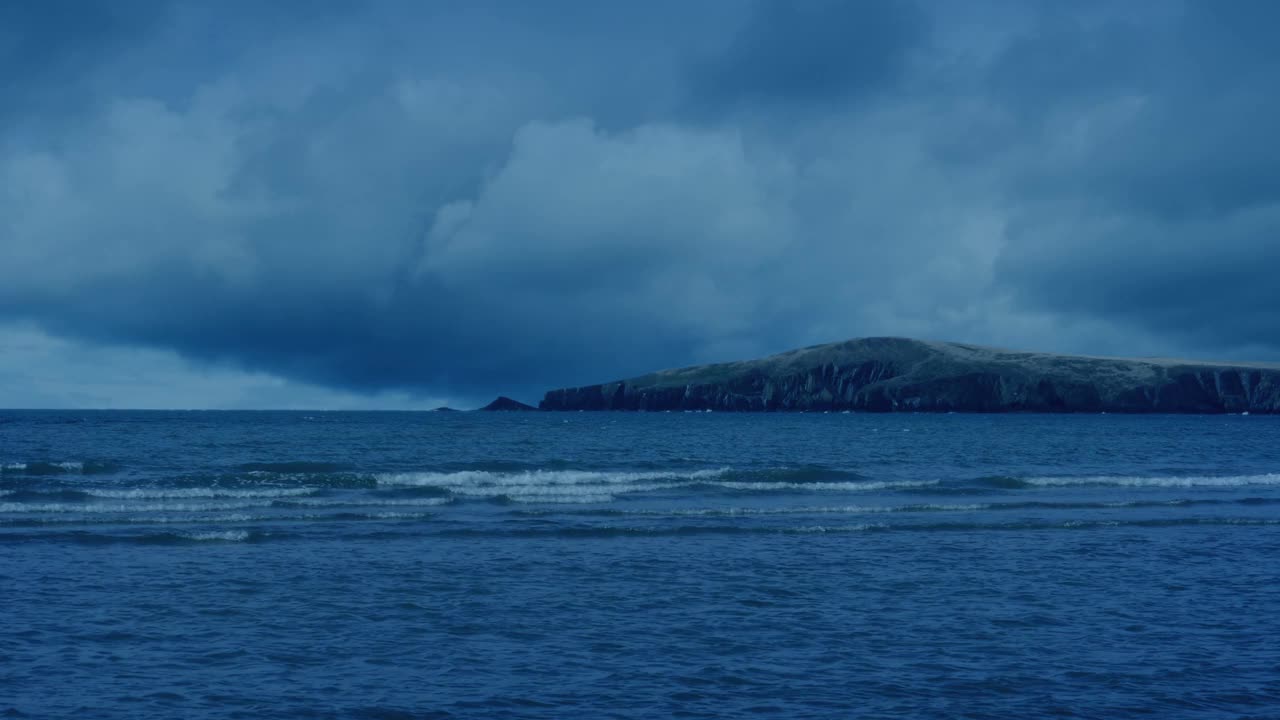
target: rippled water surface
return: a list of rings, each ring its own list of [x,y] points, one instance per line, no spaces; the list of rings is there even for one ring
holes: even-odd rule
[[[7,412],[0,421],[0,717],[203,718],[923,717],[1280,718],[1280,417],[870,415],[72,412]]]

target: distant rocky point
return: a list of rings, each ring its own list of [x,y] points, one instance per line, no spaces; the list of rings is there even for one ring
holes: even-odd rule
[[[479,411],[492,412],[519,411],[535,411],[539,409],[505,396],[500,396],[484,407],[478,409]]]
[[[877,337],[808,347],[760,359],[667,370],[627,380],[547,392],[539,407],[545,410],[622,410],[645,411],[684,410],[748,411],[997,412],[1231,413],[1280,413],[1280,363],[1209,363],[1183,360],[1109,358],[1012,351],[966,344]]]
[[[459,412],[454,408],[446,406],[439,406],[441,407],[434,408],[431,412]]]

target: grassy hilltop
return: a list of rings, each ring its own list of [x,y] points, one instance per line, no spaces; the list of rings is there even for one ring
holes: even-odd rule
[[[665,370],[626,380],[547,392],[539,407],[549,410],[684,410],[771,411],[825,410],[971,412],[1175,412],[1179,413],[1280,412],[1280,363],[1209,363],[1175,359],[1111,358],[1014,351],[966,344],[881,337],[857,339],[799,349],[759,359]]]

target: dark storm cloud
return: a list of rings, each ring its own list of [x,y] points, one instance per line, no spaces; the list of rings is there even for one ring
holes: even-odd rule
[[[0,116],[0,321],[28,321],[63,338],[176,351],[187,358],[365,392],[398,388],[426,394],[535,391],[684,363],[735,358],[859,334],[900,334],[1083,352],[1280,353],[1276,290],[1264,277],[1280,258],[1276,143],[1275,52],[1264,31],[1275,12],[1269,3],[1161,5],[978,2],[963,14],[947,3],[814,1],[799,3],[511,3],[85,4],[73,21],[50,14],[7,17],[24,30],[1,46],[26,69],[3,76],[19,102]]]
[[[1058,63],[1010,54],[1004,62],[1017,64],[1025,85],[1064,77],[1087,99],[1060,109],[1043,104],[1044,123],[1028,144],[1044,157],[1025,168],[1017,221],[1010,225],[1009,246],[997,268],[1024,302],[1058,312],[1115,318],[1181,341],[1185,346],[1216,348],[1280,345],[1280,294],[1273,270],[1280,262],[1280,146],[1273,140],[1280,117],[1280,99],[1269,89],[1280,76],[1280,50],[1263,29],[1280,21],[1280,9],[1273,3],[1196,3],[1168,26],[1115,28],[1087,37],[1091,61],[1075,67],[1062,52]],[[1026,94],[1017,94],[1009,102],[1026,101]],[[1094,68],[1117,68],[1110,76]],[[1086,38],[1068,44],[1080,49]]]
[[[23,277],[0,290],[0,304],[9,316],[31,318],[64,335],[177,349],[192,358],[224,360],[316,381],[357,388],[527,386],[554,372],[566,380],[631,345],[638,363],[657,362],[668,340],[665,331],[641,332],[646,311],[580,306],[590,275],[506,278],[493,260],[514,255],[504,247],[446,279],[418,271],[438,211],[477,193],[484,176],[501,173],[521,133],[536,138],[539,117],[601,116],[626,125],[662,105],[662,92],[645,90],[682,61],[675,44],[691,42],[690,30],[716,20],[712,4],[694,15],[665,9],[603,13],[586,3],[549,5],[561,14],[538,15],[517,4],[493,3],[450,12],[445,7],[404,4],[361,9],[330,23],[313,15],[284,33],[278,10],[225,17],[228,40],[196,48],[215,59],[199,77],[169,93],[135,84],[109,87],[116,94],[57,137],[58,152],[41,143],[10,145],[6,158],[6,260]],[[222,16],[199,4],[168,7],[171,20],[120,63],[169,57],[192,30]],[[256,45],[263,25],[280,31],[276,51]],[[249,65],[227,61],[227,46],[251,57]],[[620,80],[642,95],[640,102],[614,87]],[[654,57],[649,47],[667,47],[669,57]],[[606,67],[581,62],[599,54]],[[556,171],[550,166],[536,169],[545,179]],[[200,66],[185,55],[175,65]]]
[[[700,102],[737,108],[760,104],[807,109],[809,104],[827,105],[853,99],[893,86],[902,76],[910,54],[926,37],[929,18],[912,3],[895,0],[814,0],[806,2],[767,0],[757,4],[726,48],[698,67],[694,89]]]
[[[31,114],[63,114],[81,110],[96,97],[97,92],[88,78],[98,71],[101,60],[127,51],[134,40],[150,33],[161,19],[156,7],[130,2],[117,3],[67,0],[50,0],[46,2],[0,2],[0,91],[4,98],[0,105],[0,128],[30,118]]]

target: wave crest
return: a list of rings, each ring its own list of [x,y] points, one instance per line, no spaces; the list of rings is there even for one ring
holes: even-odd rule
[[[1253,485],[1280,485],[1280,473],[1227,476],[1128,476],[1034,477],[1022,480],[1028,487],[1094,486],[1139,487],[1187,488],[1198,487],[1241,487]]]

